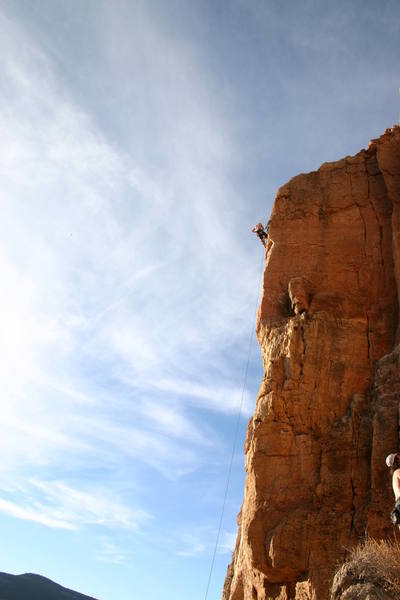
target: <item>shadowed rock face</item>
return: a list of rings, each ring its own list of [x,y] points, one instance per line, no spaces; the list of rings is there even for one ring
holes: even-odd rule
[[[236,547],[224,587],[223,600],[327,599],[334,567],[344,558],[345,552],[367,533],[373,536],[388,536],[392,526],[388,517],[392,502],[389,476],[384,461],[386,455],[398,448],[398,415],[400,392],[398,336],[398,296],[400,259],[400,129],[396,126],[355,156],[321,166],[318,171],[296,177],[278,191],[269,225],[262,299],[258,315],[257,332],[263,359],[264,373],[254,414],[249,423],[245,447],[247,476]]]
[[[5,573],[0,573],[0,600],[96,600],[96,599],[63,587],[44,577],[34,574],[13,575]]]

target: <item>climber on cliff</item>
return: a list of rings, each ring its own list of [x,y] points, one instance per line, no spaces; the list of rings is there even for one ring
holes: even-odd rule
[[[390,469],[392,477],[392,485],[395,498],[395,505],[391,513],[391,519],[393,524],[397,524],[400,530],[400,453],[391,453],[386,458],[386,464]]]
[[[267,232],[262,224],[263,223],[258,223],[254,228],[253,226],[252,232],[256,233],[259,238],[263,244],[265,247],[268,236]]]

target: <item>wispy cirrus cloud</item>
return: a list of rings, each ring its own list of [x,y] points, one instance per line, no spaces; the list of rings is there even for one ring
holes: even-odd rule
[[[144,488],[151,476],[174,483],[215,461],[224,462],[224,442],[208,414],[233,415],[241,402],[240,379],[225,354],[249,332],[243,308],[255,303],[251,289],[255,272],[238,244],[232,261],[232,249],[239,226],[230,207],[233,191],[227,178],[231,153],[223,117],[218,108],[192,100],[176,113],[176,101],[189,84],[194,97],[207,94],[207,85],[188,71],[185,57],[163,35],[145,37],[155,48],[147,76],[152,83],[161,69],[185,70],[188,76],[173,90],[168,86],[169,106],[165,105],[165,88],[149,87],[153,103],[161,103],[165,113],[153,144],[169,151],[153,155],[154,145],[142,144],[142,124],[125,143],[110,142],[108,127],[99,127],[96,111],[90,113],[79,101],[79,90],[66,89],[58,62],[66,59],[55,51],[49,56],[25,28],[2,13],[0,25],[6,33],[0,44],[5,60],[0,85],[0,100],[7,109],[1,114],[0,168],[4,201],[0,207],[0,259],[3,292],[0,307],[5,318],[1,326],[0,349],[4,358],[0,367],[3,394],[0,481],[4,487],[29,480],[29,486],[2,497],[0,511],[19,519],[39,522],[51,528],[75,529],[92,525],[109,529],[147,527],[146,511],[133,510],[130,486],[120,485],[135,476]],[[88,490],[81,472],[103,479]],[[110,61],[120,60],[118,47],[104,45]],[[105,484],[116,489],[113,497],[104,492]],[[249,414],[249,396],[245,396],[245,415]],[[159,58],[169,54],[168,64]]]
[[[196,540],[195,536],[186,535],[182,541],[185,545],[185,549],[177,552],[178,555],[184,557],[194,557],[205,552],[206,548],[205,544]]]
[[[57,529],[78,530],[83,527],[96,526],[110,529],[117,528],[134,531],[144,522],[152,517],[147,511],[124,504],[116,494],[98,484],[84,490],[81,483],[79,489],[60,481],[43,481],[31,478],[29,481],[9,489],[5,488],[0,499],[0,512],[16,518],[39,523],[48,527]],[[5,496],[13,496],[12,501]]]
[[[5,81],[0,94],[9,109],[1,116],[3,133],[0,148],[5,179],[4,198],[1,210],[3,281],[2,313],[7,315],[1,340],[5,357],[4,376],[8,381],[8,405],[18,421],[21,404],[33,427],[35,411],[43,417],[46,428],[54,417],[53,431],[58,431],[57,416],[50,406],[56,397],[57,410],[72,405],[81,419],[84,405],[99,405],[98,387],[104,385],[99,372],[107,373],[108,384],[129,377],[152,391],[151,379],[156,372],[156,386],[161,392],[194,399],[204,407],[223,412],[233,412],[238,393],[219,384],[207,387],[201,380],[197,387],[182,379],[182,367],[187,373],[207,363],[211,339],[225,344],[240,304],[247,301],[246,286],[235,284],[237,266],[245,258],[237,253],[234,267],[225,249],[228,245],[227,225],[215,208],[223,198],[222,181],[216,181],[209,175],[202,180],[208,159],[180,151],[192,127],[181,123],[173,143],[176,159],[166,194],[156,170],[135,164],[125,151],[116,151],[87,115],[66,96],[62,97],[53,64],[17,24],[7,21],[8,34],[1,43],[10,57],[4,68]],[[198,428],[178,402],[172,409],[167,406],[152,423],[158,428],[174,418],[181,433]],[[216,252],[227,269],[223,281],[215,264]],[[214,114],[197,116],[211,127]],[[78,439],[71,420],[67,435]],[[195,144],[207,146],[206,139],[200,135]],[[164,205],[162,216],[155,214],[153,208]],[[224,162],[224,147],[221,141],[219,157]],[[26,392],[34,382],[38,393]],[[218,307],[224,299],[223,319]],[[18,387],[19,401],[12,401]],[[181,200],[190,193],[191,203]],[[44,393],[38,405],[39,387]],[[141,415],[151,416],[142,406]],[[191,439],[201,441],[201,432]],[[189,106],[185,118],[191,119]],[[185,260],[190,253],[190,266]],[[191,355],[193,368],[187,359]]]
[[[185,537],[204,507],[209,510],[231,447],[230,425],[241,398],[242,359],[247,350],[250,314],[254,312],[254,281],[259,279],[258,266],[248,261],[246,246],[242,244],[241,217],[234,216],[235,193],[228,178],[231,150],[224,120],[210,102],[198,105],[199,91],[207,96],[207,85],[188,69],[187,58],[161,36],[153,36],[155,63],[150,65],[147,84],[164,127],[146,144],[146,118],[138,130],[127,120],[125,140],[109,134],[116,122],[105,122],[79,100],[82,90],[65,89],[64,70],[53,53],[46,53],[28,29],[3,16],[3,28],[9,34],[0,40],[0,48],[9,61],[0,77],[0,103],[8,109],[1,114],[0,171],[2,178],[2,201],[0,207],[0,266],[2,273],[1,312],[6,316],[0,338],[2,399],[0,451],[0,513],[17,528],[36,522],[72,545],[77,541],[100,536],[98,544],[87,544],[103,569],[135,563],[143,548],[150,557],[162,552],[174,557],[203,559],[210,550],[210,536]],[[157,56],[172,55],[171,70],[187,69],[188,77],[165,104],[165,91],[151,88],[161,68]],[[182,109],[174,106],[189,84],[195,98]],[[183,515],[190,509],[191,515],[185,524],[170,525],[177,515]],[[108,58],[118,61],[119,45]],[[245,415],[249,413],[249,394],[245,394]],[[172,113],[165,121],[161,111]],[[138,120],[132,105],[132,121]]]
[[[242,412],[244,416],[249,416],[252,411],[252,401],[249,396],[247,391],[239,387],[233,388],[227,380],[224,385],[219,384],[207,385],[193,381],[183,380],[162,379],[154,382],[154,387],[161,391],[171,393],[179,397],[185,397],[187,402],[195,405],[201,408],[229,414],[238,414],[242,404]]]
[[[50,528],[70,530],[76,530],[77,526],[69,522],[57,517],[53,517],[47,513],[47,510],[40,507],[32,507],[26,506],[22,503],[17,501],[10,501],[0,497],[0,512],[9,516],[22,520],[35,522]]]
[[[103,535],[99,540],[100,546],[96,552],[96,558],[99,562],[112,564],[117,565],[123,564],[129,560],[129,554],[122,549],[122,548],[107,537]]]
[[[209,529],[203,531],[199,530],[194,534],[184,534],[179,538],[178,545],[181,548],[177,550],[177,555],[188,558],[194,558],[201,554],[212,556],[217,538],[217,531]],[[222,530],[219,536],[217,548],[217,552],[219,555],[228,554],[232,554],[235,547],[237,532],[229,532],[225,530]]]

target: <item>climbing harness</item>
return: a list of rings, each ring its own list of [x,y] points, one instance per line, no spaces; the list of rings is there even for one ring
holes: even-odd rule
[[[400,525],[400,500],[399,498],[396,502],[394,507],[390,515],[391,520],[394,525]]]
[[[259,300],[263,272],[262,268],[264,260],[264,253],[261,258],[260,269],[260,279],[257,294],[256,303],[253,320],[253,325],[249,339],[247,361],[245,369],[240,404],[235,427],[234,438],[230,460],[224,494],[215,544],[208,579],[204,600],[207,600],[210,585],[215,562],[216,555],[219,543],[225,509],[226,502],[228,494],[231,476],[234,457],[236,449],[240,423],[247,383],[248,372],[255,327],[254,328]]]

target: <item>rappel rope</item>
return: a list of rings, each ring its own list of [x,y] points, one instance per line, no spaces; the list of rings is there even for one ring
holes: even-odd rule
[[[220,516],[216,540],[213,553],[208,580],[204,600],[207,600],[210,585],[217,551],[222,527],[225,508],[230,482],[234,457],[236,449],[240,423],[244,401],[244,397],[247,385],[247,380],[253,340],[255,327],[254,328],[259,300],[263,272],[262,268],[265,256],[263,252],[260,265],[260,279],[257,294],[256,302],[249,341],[247,360],[244,376],[241,398],[236,424],[230,461],[224,495]]]

